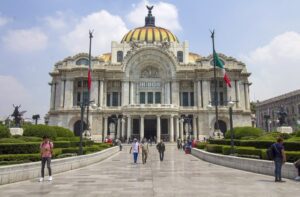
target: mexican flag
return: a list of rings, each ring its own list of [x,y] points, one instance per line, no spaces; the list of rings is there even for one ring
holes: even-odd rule
[[[220,68],[221,69],[222,69],[223,74],[223,78],[228,87],[231,87],[230,79],[227,74],[225,70],[224,65],[220,59],[219,58],[216,52],[214,50],[214,59],[216,66]]]

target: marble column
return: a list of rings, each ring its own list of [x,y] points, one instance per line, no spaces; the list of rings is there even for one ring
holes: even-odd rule
[[[249,87],[248,83],[244,83],[244,88],[245,94],[244,92],[245,96],[245,109],[248,110],[249,110],[250,106],[249,99]]]
[[[239,81],[235,80],[235,89],[236,101],[240,101],[240,90]],[[236,102],[236,107],[239,108],[240,108],[240,102]]]
[[[193,85],[194,93],[194,106],[198,106],[199,101],[198,98],[198,89],[197,85],[198,87],[197,83],[198,85],[197,81],[194,81]]]
[[[103,138],[105,139],[107,137],[108,133],[108,117],[106,116],[104,116],[104,134]]]
[[[54,84],[53,83],[49,83],[49,84],[51,87],[50,103],[50,109],[54,109],[54,104],[53,106],[54,101],[53,103],[54,97]]]
[[[131,118],[132,117],[128,116],[127,121],[127,140],[128,142],[131,135]]]
[[[65,107],[65,94],[66,80],[64,79],[61,80],[60,91],[60,107],[63,108]]]
[[[174,117],[172,114],[170,117],[170,142],[174,142]]]
[[[172,104],[178,106],[179,106],[179,83],[177,81],[173,81],[171,85],[172,87],[172,96],[171,94],[172,98]]]
[[[124,138],[125,136],[125,122],[126,122],[124,118],[122,118],[121,123],[122,124],[121,131],[121,137]]]
[[[118,118],[117,127],[117,138],[119,138],[120,140],[121,134],[121,129],[120,131],[121,124],[121,120],[122,119]]]
[[[98,105],[99,101],[98,100],[99,96],[98,98],[98,84],[99,86],[98,80],[93,80],[92,82],[91,91],[90,100],[92,100],[95,102],[93,103]]]
[[[170,82],[166,82],[164,86],[165,88],[165,102],[163,103],[167,104],[170,104]]]
[[[201,86],[201,82],[200,79],[197,83],[197,103],[199,108],[202,108],[202,95],[201,94],[202,90]]]
[[[158,114],[157,116],[157,142],[160,142],[161,138],[161,118]]]
[[[201,137],[203,134],[202,128],[201,125],[201,119],[199,115],[198,116],[198,120],[197,118],[198,122],[198,133],[197,138],[198,140],[200,135]]]
[[[183,132],[184,134],[183,130],[184,132],[183,128],[184,130],[183,123],[184,125],[183,121],[180,120],[180,137],[182,141],[184,138]]]
[[[134,100],[135,90],[135,83],[134,82],[130,82],[130,104],[135,104]]]
[[[106,106],[107,102],[107,81],[104,81],[103,84],[103,106]]]
[[[129,104],[129,82],[125,81],[123,81],[122,84],[122,100],[121,98],[122,102],[122,106],[125,106]]]
[[[140,119],[140,140],[143,140],[144,136],[144,116],[141,116]]]
[[[176,138],[177,140],[180,136],[179,135],[180,132],[179,131],[179,120],[177,116],[176,119]]]
[[[104,85],[102,79],[100,82],[100,90],[99,95],[100,93],[99,100],[99,106],[103,106],[104,100],[104,96],[103,98],[104,92]]]
[[[196,120],[197,116],[195,115],[193,115],[193,136],[196,140],[197,132],[197,124]]]

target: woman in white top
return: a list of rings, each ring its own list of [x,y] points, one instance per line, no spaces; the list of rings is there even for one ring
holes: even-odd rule
[[[137,160],[139,152],[139,144],[136,138],[134,138],[132,145],[130,149],[130,155],[132,150],[133,154],[134,160],[134,163],[137,163]]]

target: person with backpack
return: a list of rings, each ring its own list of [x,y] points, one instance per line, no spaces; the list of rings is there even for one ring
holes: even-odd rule
[[[295,178],[296,181],[300,181],[300,159],[298,159],[294,164],[295,168],[296,167],[298,171],[298,176],[296,177]]]
[[[43,136],[43,141],[40,145],[41,163],[41,178],[39,180],[40,182],[44,181],[44,172],[45,164],[47,163],[48,172],[49,176],[49,181],[52,181],[52,177],[51,162],[51,158],[53,154],[53,144],[50,140],[48,136]]]
[[[141,145],[142,153],[142,160],[143,164],[145,164],[147,160],[149,151],[147,140],[145,141],[143,141]]]
[[[273,158],[275,166],[275,172],[274,170],[275,176],[275,182],[285,182],[282,180],[281,173],[282,166],[286,161],[286,157],[283,144],[283,139],[282,137],[278,137],[276,143],[272,144]]]

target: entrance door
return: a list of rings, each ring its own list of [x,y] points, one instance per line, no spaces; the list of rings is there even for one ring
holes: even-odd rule
[[[155,119],[145,119],[144,122],[144,137],[148,139],[152,138],[153,140],[155,135],[156,137],[157,125],[157,120]]]
[[[226,130],[227,132],[227,127],[226,123],[222,120],[218,120],[219,126],[220,131],[225,135]],[[215,123],[215,127],[216,129],[216,125]]]
[[[75,136],[80,136],[81,128],[81,121],[79,120],[75,122],[74,127],[74,132]],[[86,130],[87,126],[85,122],[83,122],[83,131]]]

